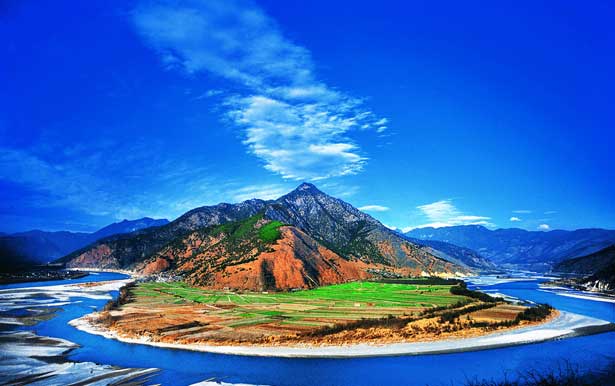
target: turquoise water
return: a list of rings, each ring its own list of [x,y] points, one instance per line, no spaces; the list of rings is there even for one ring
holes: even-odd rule
[[[482,351],[448,354],[354,359],[292,359],[247,357],[211,354],[127,344],[80,332],[66,323],[71,320],[103,306],[106,301],[82,298],[80,302],[69,305],[52,320],[41,323],[33,328],[38,334],[67,339],[83,346],[71,352],[69,359],[80,361],[89,361],[126,367],[156,367],[162,370],[151,382],[169,385],[184,385],[212,378],[219,382],[277,385],[365,385],[384,384],[407,385],[440,385],[463,384],[466,380],[515,378],[518,373],[527,369],[548,370],[569,364],[582,370],[600,368],[615,360],[615,332],[534,344]],[[486,290],[495,290],[512,296],[537,302],[547,302],[559,309],[599,318],[615,322],[615,304],[561,296],[539,290],[537,281],[527,282],[517,282],[481,287]],[[118,274],[102,273],[83,281],[119,279],[125,277]]]

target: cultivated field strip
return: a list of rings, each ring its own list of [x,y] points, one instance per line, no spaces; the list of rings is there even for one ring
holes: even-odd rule
[[[316,289],[291,292],[250,292],[240,293],[231,291],[211,290],[191,287],[183,283],[173,282],[169,283],[143,283],[131,290],[132,300],[129,305],[123,306],[124,317],[116,322],[124,329],[138,332],[149,331],[164,337],[203,339],[229,338],[250,339],[254,337],[272,336],[310,331],[322,327],[364,319],[384,318],[389,316],[416,315],[428,308],[452,305],[466,298],[450,293],[450,285],[434,285],[398,284],[367,282],[357,282],[321,287]]]

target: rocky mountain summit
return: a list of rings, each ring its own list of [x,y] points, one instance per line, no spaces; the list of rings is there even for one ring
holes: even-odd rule
[[[471,271],[467,266],[450,262],[413,243],[347,203],[324,193],[311,184],[303,183],[298,188],[274,201],[250,200],[235,204],[221,204],[193,209],[167,225],[125,235],[119,235],[102,240],[61,259],[69,267],[127,269],[146,274],[163,273],[180,277],[192,284],[220,288],[225,287],[252,290],[306,288],[381,275],[452,275]]]

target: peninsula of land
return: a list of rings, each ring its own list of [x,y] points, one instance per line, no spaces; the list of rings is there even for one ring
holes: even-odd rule
[[[468,290],[462,282],[428,278],[420,278],[393,282],[356,282],[299,291],[264,293],[201,289],[176,282],[169,283],[149,282],[129,285],[122,290],[118,299],[107,306],[105,310],[71,321],[72,325],[84,331],[127,342],[202,351],[244,355],[315,357],[339,357],[420,354],[484,349],[604,331],[614,327],[608,322],[557,311],[546,305],[529,306],[509,303],[482,293]]]

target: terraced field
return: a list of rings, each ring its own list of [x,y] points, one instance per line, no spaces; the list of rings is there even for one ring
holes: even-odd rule
[[[357,282],[321,287],[316,289],[281,293],[242,293],[201,289],[179,283],[142,283],[130,291],[130,303],[113,312],[115,326],[128,334],[162,336],[175,339],[238,340],[252,340],[270,336],[278,336],[311,331],[319,327],[337,325],[360,319],[383,318],[388,316],[417,315],[427,308],[453,305],[468,298],[450,294],[450,285],[409,284],[397,284],[366,282]]]
[[[234,316],[242,319],[243,324],[281,321],[291,324],[309,319],[313,325],[316,318],[341,319],[380,318],[384,316],[405,314],[431,307],[449,305],[457,302],[462,298],[449,293],[450,286],[389,284],[366,282],[358,282],[322,287],[316,289],[286,293],[238,293],[222,291],[211,291],[194,288],[182,283],[149,283],[141,285],[133,293],[140,298],[153,298],[164,303],[183,304],[191,302],[225,307],[225,311],[217,313],[228,317]]]

